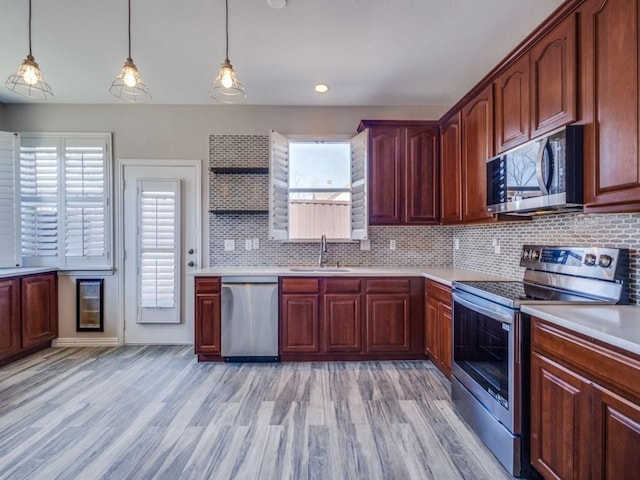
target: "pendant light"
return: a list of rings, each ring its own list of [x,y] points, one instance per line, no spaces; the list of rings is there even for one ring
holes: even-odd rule
[[[52,90],[43,78],[42,73],[32,54],[32,39],[31,31],[32,15],[31,0],[29,0],[29,18],[28,22],[29,26],[29,53],[26,58],[15,73],[8,78],[5,84],[8,89],[23,96],[45,100],[53,96]]]
[[[147,101],[151,99],[151,95],[149,90],[142,79],[138,70],[132,59],[131,52],[131,0],[128,0],[128,56],[120,72],[113,81],[109,91],[119,99],[134,103],[139,103]]]
[[[246,98],[246,93],[244,87],[237,77],[232,65],[229,60],[229,30],[228,26],[229,22],[228,5],[228,0],[225,0],[226,52],[225,60],[221,65],[218,75],[213,82],[210,92],[210,95],[213,99],[223,103],[242,103]]]

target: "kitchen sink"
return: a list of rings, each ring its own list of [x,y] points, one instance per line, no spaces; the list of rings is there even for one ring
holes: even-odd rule
[[[288,271],[295,272],[321,273],[323,272],[327,273],[346,272],[351,272],[352,270],[348,268],[342,268],[338,267],[334,268],[326,267],[290,267]]]

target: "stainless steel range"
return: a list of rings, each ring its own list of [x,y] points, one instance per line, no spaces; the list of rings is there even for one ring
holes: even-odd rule
[[[523,281],[491,282],[453,282],[453,334],[452,397],[455,407],[509,472],[515,476],[528,476],[532,474],[529,462],[529,316],[519,311],[521,304],[544,303],[628,303],[628,250],[590,247],[559,247],[524,245],[519,265],[526,268]]]

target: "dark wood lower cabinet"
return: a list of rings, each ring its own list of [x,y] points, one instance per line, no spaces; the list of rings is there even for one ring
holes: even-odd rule
[[[195,352],[198,356],[198,361],[221,361],[221,292],[221,279],[218,277],[199,277],[195,279]]]
[[[56,273],[48,273],[21,278],[22,314],[22,347],[27,348],[49,342],[58,335],[57,277]]]
[[[281,310],[280,314],[281,324],[281,340],[280,351],[283,353],[318,353],[320,348],[319,339],[319,327],[318,294],[283,294],[281,297]]]
[[[583,479],[587,478],[626,479],[634,477],[640,469],[640,369],[640,356],[613,347],[538,319],[532,318],[531,400],[531,463],[546,479]]]
[[[58,336],[58,313],[57,272],[47,272],[4,279],[0,279],[0,366],[41,349],[49,347],[52,340]]]
[[[17,353],[21,350],[21,327],[20,304],[20,279],[7,279],[5,280],[0,280],[0,359],[8,357]]]
[[[450,287],[440,284],[431,280],[426,280],[425,286],[425,352],[429,357],[437,368],[439,369],[449,378],[451,377],[452,359],[452,295]]]
[[[410,350],[410,297],[408,293],[391,293],[387,294],[367,294],[366,299],[366,352],[404,352]]]
[[[324,313],[323,318],[324,326],[325,350],[328,352],[359,352],[362,347],[362,319],[361,304],[362,302],[360,294],[324,294]]]
[[[424,358],[424,333],[422,295],[424,281],[420,278],[361,278],[347,277],[301,278],[281,278],[280,315],[280,345],[281,359],[285,361],[391,359],[413,359]]]

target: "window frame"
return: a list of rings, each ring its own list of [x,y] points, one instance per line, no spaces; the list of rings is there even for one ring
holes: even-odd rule
[[[23,266],[34,267],[55,267],[62,271],[113,271],[113,235],[114,231],[113,222],[114,216],[113,207],[113,161],[112,134],[108,132],[27,132],[20,134],[19,182],[22,187],[22,166],[21,168],[23,142],[35,145],[40,141],[56,145],[57,181],[56,207],[58,216],[57,221],[56,235],[58,244],[56,256],[25,255],[21,250]],[[96,146],[104,147],[103,187],[102,202],[104,209],[104,251],[102,256],[67,256],[66,251],[67,228],[66,224],[67,216],[66,206],[67,202],[65,167],[67,144],[81,143],[88,140],[96,140]],[[25,229],[21,222],[21,232]],[[22,220],[22,211],[18,214]]]
[[[342,134],[329,135],[307,134],[297,134],[283,135],[274,130],[270,130],[269,208],[269,229],[270,239],[293,243],[314,243],[320,240],[312,238],[308,239],[289,238],[289,194],[293,191],[329,191],[333,192],[346,191],[350,192],[350,238],[327,238],[330,243],[351,243],[368,238],[368,199],[367,195],[368,147],[368,129],[353,136]],[[351,156],[350,165],[351,187],[347,189],[342,188],[290,188],[289,183],[289,155],[291,142],[302,143],[324,142],[329,143],[350,143]],[[354,196],[359,197],[354,208]]]

